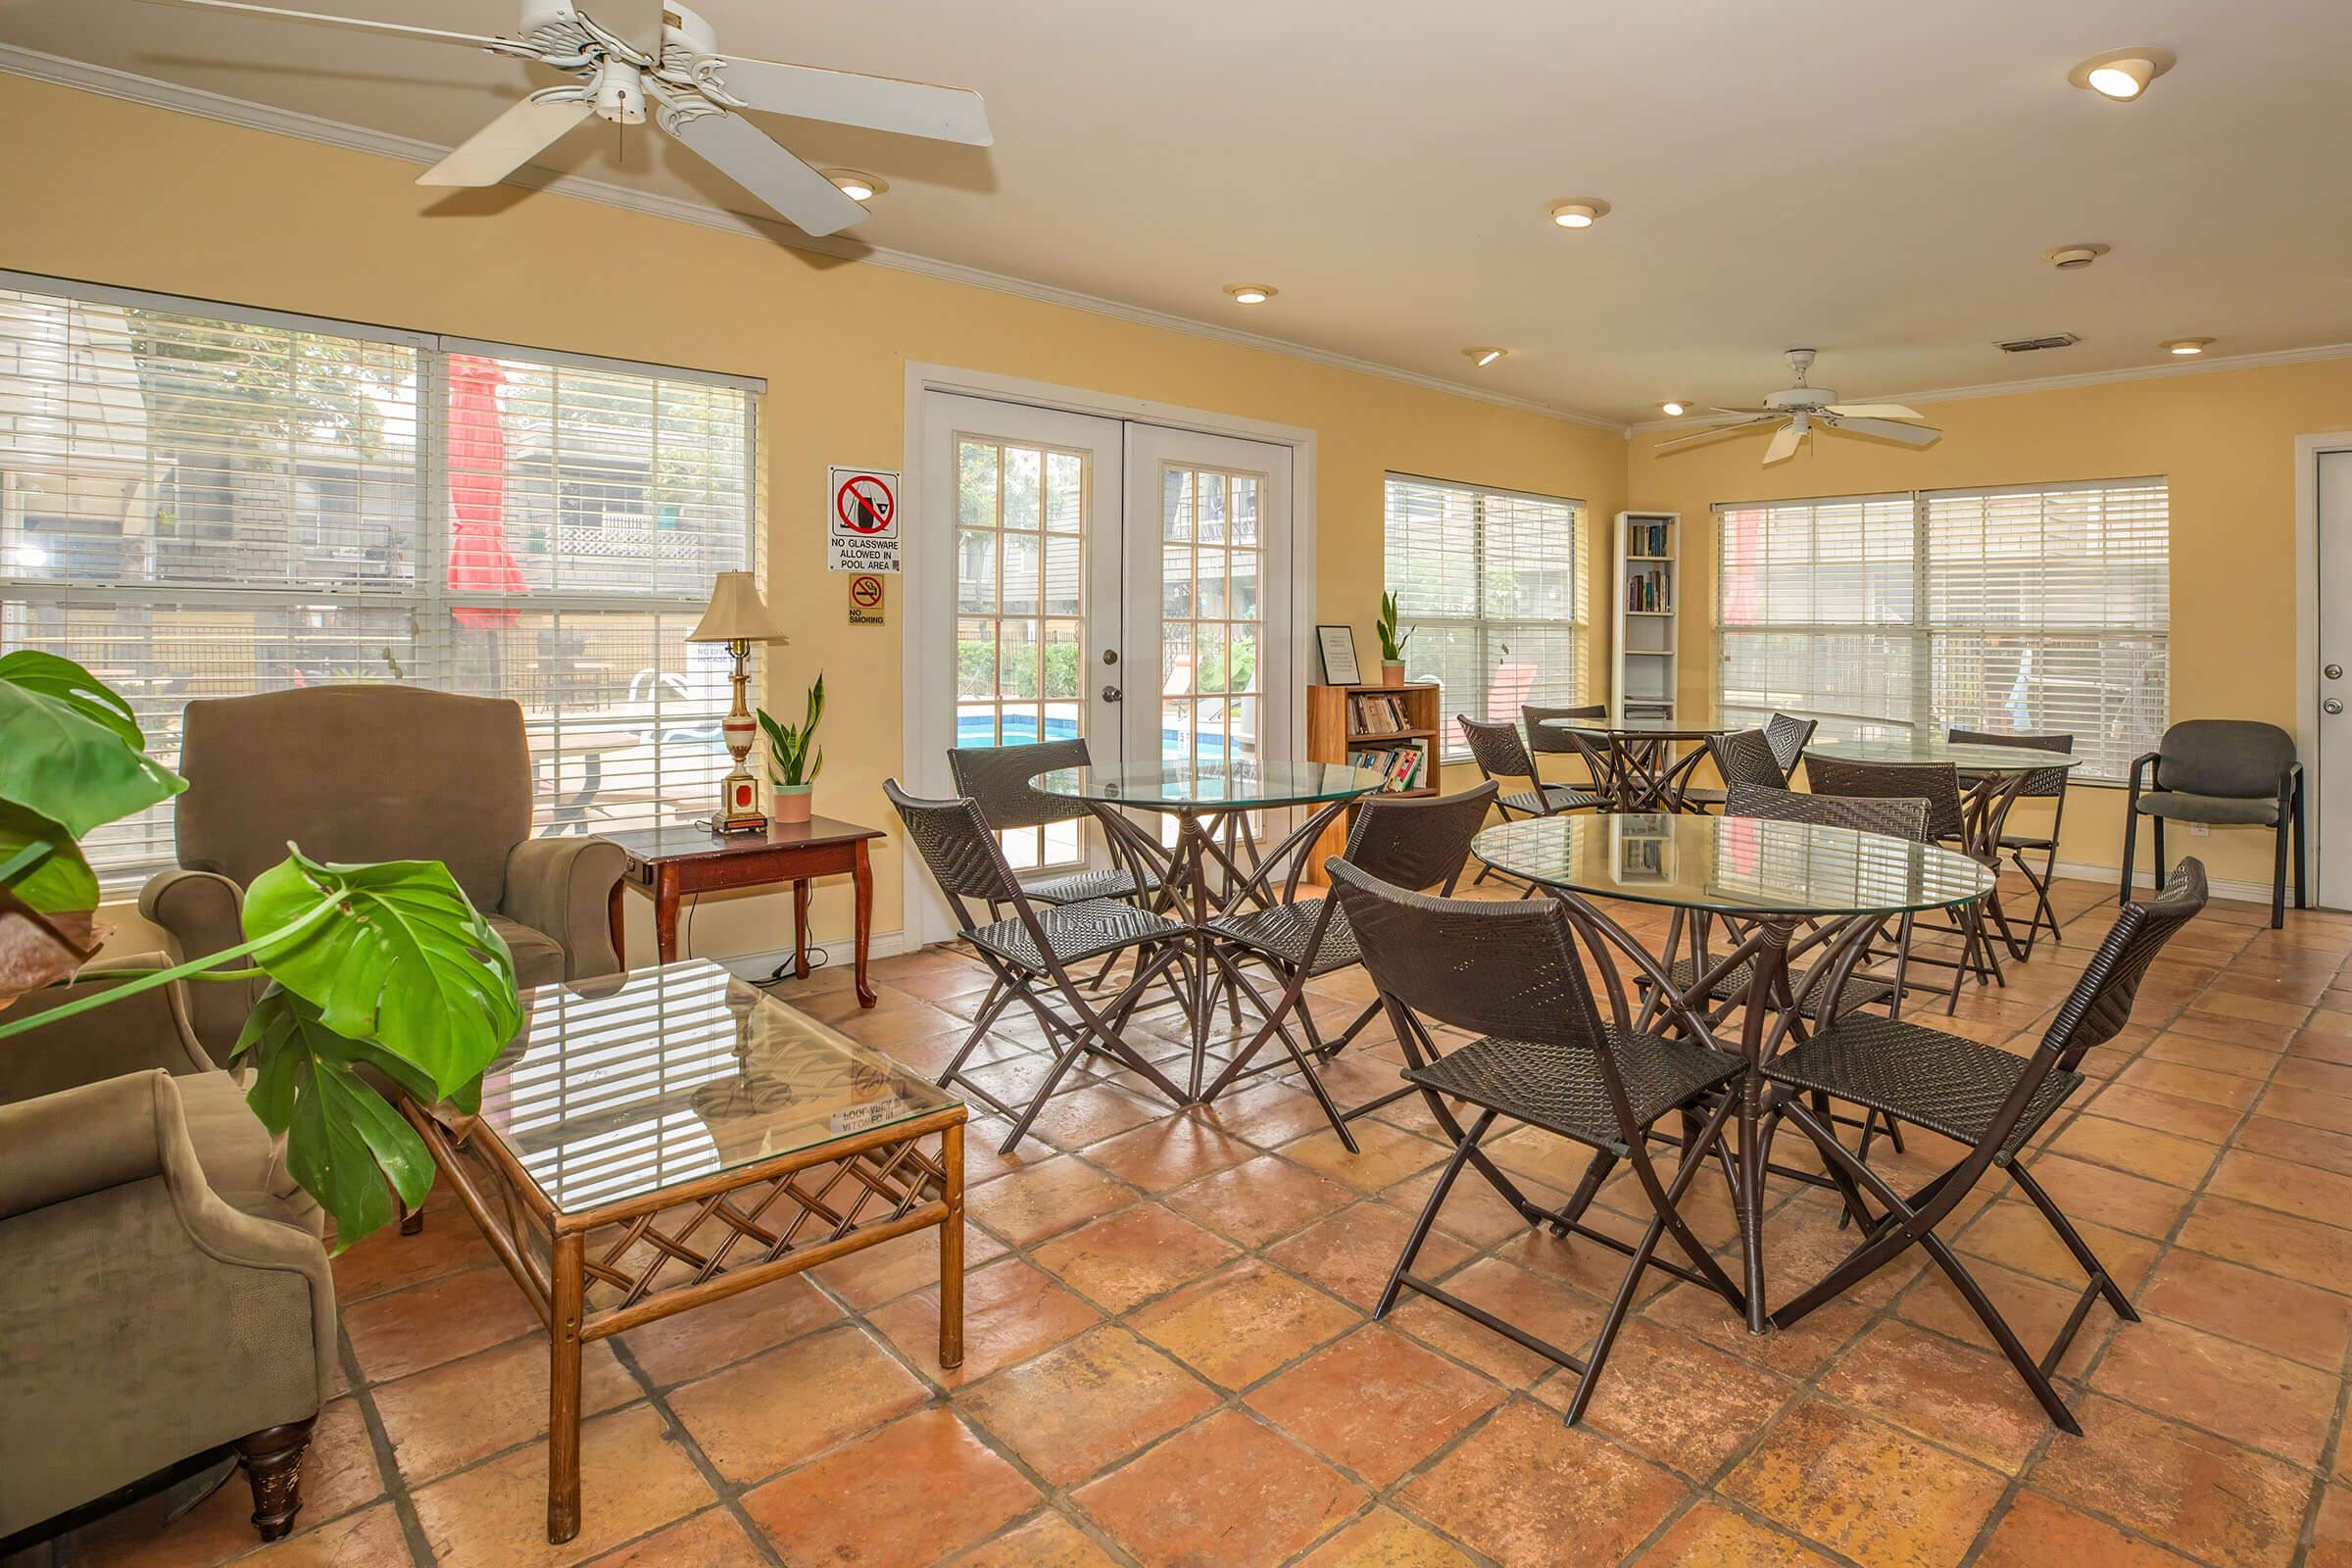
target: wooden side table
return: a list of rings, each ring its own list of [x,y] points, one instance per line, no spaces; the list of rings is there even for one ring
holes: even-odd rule
[[[694,894],[790,882],[794,893],[794,955],[790,966],[795,977],[807,977],[809,883],[815,877],[847,873],[853,877],[855,892],[855,984],[861,1006],[872,1007],[877,998],[867,979],[872,899],[868,842],[883,836],[883,831],[817,815],[807,823],[770,823],[765,832],[721,836],[693,824],[600,834],[628,856],[627,873],[612,892],[609,909],[614,952],[622,954],[621,889],[633,886],[654,900],[659,962],[678,960],[678,919],[681,898]]]

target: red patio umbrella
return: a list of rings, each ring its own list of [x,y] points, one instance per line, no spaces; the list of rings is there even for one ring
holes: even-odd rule
[[[448,361],[447,467],[451,514],[447,585],[454,593],[524,595],[529,589],[508,543],[503,516],[506,447],[496,393],[506,377],[495,360],[456,354]],[[491,627],[512,624],[516,613],[513,609],[458,608],[451,612],[461,626]]]

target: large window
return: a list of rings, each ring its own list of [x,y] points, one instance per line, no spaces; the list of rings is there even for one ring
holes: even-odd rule
[[[1386,480],[1385,584],[1398,595],[1402,621],[1413,633],[1405,651],[1408,680],[1437,680],[1444,688],[1444,756],[1467,755],[1453,713],[1517,721],[1521,705],[1570,706],[1582,701],[1586,683],[1586,544],[1582,503],[1395,474]],[[1379,655],[1376,647],[1360,651],[1367,667]]]
[[[157,756],[172,760],[186,701],[337,682],[398,681],[519,702],[533,753],[540,832],[645,825],[710,809],[728,761],[718,730],[728,701],[724,650],[684,644],[717,570],[751,566],[755,556],[757,383],[271,315],[0,273],[0,647],[42,647],[84,662],[132,702]],[[167,808],[99,831],[85,847],[116,887],[172,860],[172,819]]]
[[[1718,619],[1722,702],[1730,716],[1758,719],[1778,709],[1820,717],[1825,735],[1852,738],[1959,727],[1991,731],[2071,733],[2085,762],[2077,779],[2121,781],[2132,757],[2153,747],[2167,722],[2168,514],[2166,482],[2159,478],[1719,506]]]

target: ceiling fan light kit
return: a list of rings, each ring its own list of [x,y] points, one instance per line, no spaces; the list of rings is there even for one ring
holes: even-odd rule
[[[288,10],[237,0],[151,0],[160,3],[466,46],[541,65],[574,79],[531,92],[418,177],[420,185],[475,187],[500,183],[592,116],[624,126],[651,121],[781,217],[814,237],[834,233],[868,216],[842,181],[809,167],[737,112],[751,109],[980,147],[994,144],[982,102],[971,90],[720,54],[714,29],[698,14],[673,0],[593,0],[593,13],[564,0],[529,0],[514,36],[489,36]],[[887,187],[858,175],[869,195]]]
[[[1719,417],[1709,427],[1659,444],[1653,451],[1661,454],[1736,433],[1775,426],[1762,462],[1774,465],[1792,457],[1816,430],[1871,436],[1914,446],[1926,446],[1940,438],[1940,429],[1916,422],[1922,416],[1907,406],[1891,403],[1843,403],[1833,389],[1809,387],[1806,378],[1817,355],[1813,349],[1786,350],[1795,385],[1767,395],[1759,405],[1740,407],[1717,406],[1710,411]],[[1675,404],[1662,405],[1670,414],[1676,412]]]

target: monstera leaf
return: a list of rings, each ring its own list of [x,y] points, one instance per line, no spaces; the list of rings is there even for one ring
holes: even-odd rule
[[[82,911],[94,908],[99,899],[99,883],[81,851],[62,825],[15,804],[0,799],[0,883],[32,909],[47,911]]]
[[[505,943],[466,899],[444,865],[436,861],[394,861],[368,865],[336,865],[311,860],[290,845],[291,857],[256,878],[247,891],[242,917],[247,938],[262,941],[254,960],[284,988],[316,1005],[325,1028],[348,1039],[371,1041],[419,1071],[440,1098],[458,1092],[478,1076],[519,1027],[521,1015],[513,957]],[[312,919],[321,902],[333,905],[333,914]],[[283,940],[267,940],[307,920]]]
[[[338,1250],[393,1219],[392,1193],[413,1208],[421,1205],[435,1174],[431,1154],[417,1133],[355,1069],[365,1063],[375,1067],[412,1096],[430,1103],[435,1088],[416,1067],[377,1048],[341,1036],[324,1023],[316,1004],[275,984],[259,1001],[238,1040],[231,1058],[250,1062],[256,1071],[248,1102],[270,1132],[285,1137],[287,1169],[334,1219]]]
[[[68,661],[18,653],[0,661],[0,798],[59,824],[76,839],[98,826],[135,813],[184,791],[185,780],[140,754],[135,738],[139,732],[127,710],[98,699],[105,688]]]

